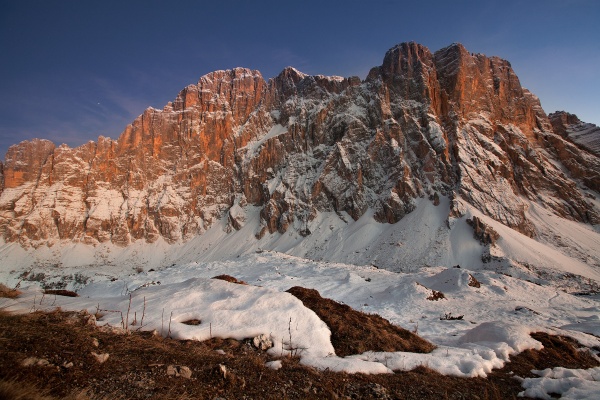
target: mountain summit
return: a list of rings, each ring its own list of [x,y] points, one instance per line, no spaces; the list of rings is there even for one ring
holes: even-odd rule
[[[294,232],[306,238],[316,228],[321,213],[335,213],[346,223],[368,215],[383,224],[395,224],[416,209],[419,198],[428,198],[436,204],[445,199],[448,230],[455,219],[463,217],[468,207],[531,238],[547,237],[531,216],[531,208],[573,221],[600,224],[599,208],[592,199],[600,189],[600,159],[592,147],[581,146],[572,134],[581,123],[559,115],[550,120],[534,95],[522,87],[508,60],[470,53],[458,43],[434,52],[414,42],[398,44],[385,54],[382,65],[371,70],[366,79],[307,75],[289,67],[267,82],[258,71],[243,68],[209,73],[183,90],[161,110],[148,108],[115,140],[103,137],[74,149],[44,140],[25,141],[9,148],[2,170],[2,189],[0,197],[0,232],[5,242],[18,242],[25,247],[50,246],[61,241],[126,246],[136,241],[182,243],[203,234],[218,221],[226,221],[226,230],[234,232],[253,220],[252,231],[257,241],[268,234]],[[258,219],[252,219],[248,210],[257,210]]]

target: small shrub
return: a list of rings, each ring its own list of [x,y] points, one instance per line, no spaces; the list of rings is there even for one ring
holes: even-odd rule
[[[27,275],[24,279],[33,282],[42,282],[46,277],[45,273],[41,272],[37,273],[32,273]]]
[[[462,320],[464,316],[465,315],[453,316],[452,317],[452,313],[445,313],[445,315],[440,317],[440,320]]]
[[[184,321],[181,323],[192,326],[196,326],[201,324],[201,320],[199,319],[192,319]]]
[[[88,282],[90,278],[80,273],[76,273],[73,277],[74,282],[80,285],[87,285]]]

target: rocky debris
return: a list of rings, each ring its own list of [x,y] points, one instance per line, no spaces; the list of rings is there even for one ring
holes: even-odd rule
[[[123,247],[138,239],[152,244],[161,237],[169,243],[185,241],[203,233],[220,218],[226,217],[226,231],[240,230],[246,222],[246,207],[253,206],[260,208],[260,225],[255,236],[295,229],[303,236],[310,233],[308,226],[319,212],[346,212],[355,220],[372,208],[379,223],[396,223],[415,208],[415,198],[454,195],[455,200],[468,202],[488,216],[531,237],[537,233],[526,213],[529,202],[537,202],[559,216],[582,222],[600,223],[600,215],[573,180],[578,179],[591,189],[600,190],[600,161],[597,154],[581,151],[572,133],[578,123],[570,116],[548,119],[536,97],[522,87],[508,60],[468,52],[461,44],[453,44],[434,53],[414,42],[397,45],[386,53],[381,66],[373,68],[366,79],[310,76],[289,67],[267,83],[258,71],[241,68],[209,73],[184,89],[161,110],[148,108],[115,140],[103,137],[73,149],[36,139],[12,146],[7,153],[0,185],[0,232],[5,242],[18,242],[25,247],[51,245],[62,239],[94,245],[109,242]],[[460,215],[461,209],[453,206],[451,215]]]
[[[219,364],[216,369],[217,369],[217,372],[225,379],[227,379],[228,374],[228,370],[226,366],[222,364]]]
[[[94,358],[99,364],[102,364],[108,360],[109,356],[109,355],[110,354],[106,353],[99,354],[95,352],[91,352],[91,354]]]
[[[169,376],[180,377],[187,379],[191,379],[192,373],[191,369],[190,368],[186,366],[174,365],[171,365],[167,366],[167,375]]]
[[[254,347],[260,350],[265,351],[273,347],[273,342],[270,336],[268,336],[264,334],[260,334],[252,339],[252,343]]]
[[[492,227],[486,224],[479,218],[477,216],[473,216],[471,219],[467,219],[466,222],[473,228],[474,234],[474,238],[480,241],[481,244],[486,245],[494,245],[500,236]]]
[[[54,366],[46,359],[34,357],[28,357],[21,362],[21,365],[25,367],[34,366],[40,366],[44,367],[49,366]]]
[[[223,378],[229,385],[235,385],[241,388],[246,387],[246,382],[244,377],[233,373],[231,369],[222,364],[218,364],[214,369],[215,373],[219,376]]]
[[[94,338],[92,340],[92,345],[97,348],[98,346],[99,348],[99,343],[98,339]]]

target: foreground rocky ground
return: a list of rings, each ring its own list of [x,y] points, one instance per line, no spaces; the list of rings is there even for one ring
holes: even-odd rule
[[[531,335],[544,344],[542,351],[526,351],[514,357],[503,369],[495,371],[487,378],[466,379],[443,376],[423,366],[412,371],[383,375],[348,374],[317,370],[301,365],[296,357],[280,357],[281,367],[277,371],[264,365],[277,359],[256,348],[248,341],[214,339],[204,342],[175,340],[161,337],[148,332],[121,332],[99,328],[90,322],[90,315],[57,311],[52,313],[33,312],[25,315],[0,314],[0,399],[168,399],[319,398],[342,399],[365,398],[400,399],[498,399],[515,398],[522,389],[515,376],[532,377],[531,370],[560,366],[571,368],[590,368],[599,364],[589,353],[576,350],[578,344],[569,339],[538,333]],[[336,323],[329,323],[336,350],[353,347],[364,337],[382,337],[397,341],[398,329],[390,324],[388,333],[385,322],[372,322],[372,318],[363,313],[365,324],[357,324],[355,311],[342,312],[329,300],[308,292],[311,307],[325,321],[327,312]],[[407,340],[399,346],[426,346],[414,351],[429,351],[426,342],[414,335],[400,332]],[[377,343],[377,339],[370,339],[368,346],[394,346],[391,342]],[[373,335],[364,329],[376,329],[379,335]],[[345,323],[341,320],[351,318]]]

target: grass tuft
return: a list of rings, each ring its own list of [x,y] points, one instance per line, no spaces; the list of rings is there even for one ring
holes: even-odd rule
[[[22,292],[18,290],[14,289],[11,289],[5,285],[1,283],[0,284],[0,298],[15,298],[19,296]]]

